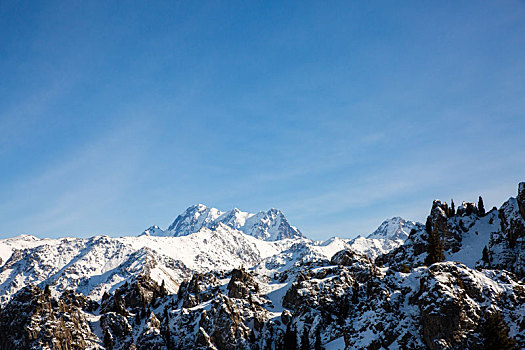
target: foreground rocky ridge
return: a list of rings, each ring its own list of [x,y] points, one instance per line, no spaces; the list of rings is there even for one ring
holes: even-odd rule
[[[117,254],[121,262],[103,272],[101,267],[85,271],[75,264],[83,259],[95,259],[102,246],[76,242],[75,258],[57,271],[36,253],[40,246],[16,253],[2,267],[2,271],[27,276],[37,271],[42,276],[53,276],[42,280],[39,287],[27,285],[6,300],[0,311],[0,349],[52,348],[57,349],[295,349],[485,349],[490,344],[498,344],[498,348],[525,348],[525,298],[524,267],[521,258],[525,236],[525,184],[520,184],[517,197],[486,213],[477,204],[463,203],[455,212],[444,202],[434,201],[426,226],[413,222],[406,242],[379,256],[369,251],[364,254],[351,248],[354,241],[334,238],[324,242],[312,242],[306,239],[257,243],[236,230],[223,226],[215,241],[231,246],[239,245],[227,257],[233,261],[228,265],[209,252],[202,252],[206,258],[214,260],[205,268],[195,269],[194,262],[204,258],[195,256],[193,260],[178,260],[162,251],[165,238],[145,237],[159,243],[159,248],[147,250],[119,239],[104,254]],[[71,285],[63,271],[92,275],[87,280],[114,278],[111,286],[88,298],[79,292],[80,281]],[[376,239],[388,232],[402,237],[404,230],[388,229],[385,225]],[[437,238],[442,253],[432,253],[430,241]],[[64,242],[55,246],[57,253],[74,249]],[[213,231],[206,231],[198,240],[211,239]],[[435,262],[428,259],[430,255],[437,257]],[[14,280],[26,285],[27,280]]]
[[[291,342],[304,347],[327,346],[339,342],[349,349],[425,349],[484,349],[483,323],[488,316],[497,312],[501,313],[516,343],[522,347],[525,343],[525,285],[508,272],[493,270],[477,271],[457,262],[434,263],[430,268],[421,267],[407,273],[378,268],[368,257],[346,250],[335,255],[332,260],[304,266],[285,280],[269,278],[244,269],[235,269],[227,273],[196,274],[181,286],[178,293],[169,295],[161,286],[144,275],[132,283],[123,284],[113,294],[105,296],[100,306],[86,303],[83,296],[73,293],[66,293],[58,298],[49,297],[37,287],[26,287],[17,293],[0,313],[2,349],[18,349],[34,347],[64,348],[165,349],[288,349]],[[69,294],[67,308],[64,301]]]

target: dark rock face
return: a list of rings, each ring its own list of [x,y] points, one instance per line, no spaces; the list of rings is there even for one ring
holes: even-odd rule
[[[169,349],[163,335],[161,333],[161,322],[156,316],[153,312],[149,314],[149,318],[146,325],[138,338],[136,346],[137,349],[166,350]]]
[[[243,323],[242,310],[232,299],[222,296],[218,299],[213,301],[211,310],[205,313],[201,318],[199,325],[202,329],[208,335],[215,346],[220,349],[230,350],[239,349],[250,349],[248,339],[252,330]]]
[[[516,305],[522,305],[525,301],[525,291],[518,285],[509,288],[507,293],[500,293],[491,286],[480,284],[480,278],[489,278],[478,274],[458,263],[449,262],[434,264],[425,272],[420,280],[421,285],[419,293],[414,298],[421,311],[421,321],[423,336],[426,346],[430,349],[483,349],[480,325],[483,316],[487,311],[487,305],[503,309],[510,319],[517,319],[521,317],[516,309]],[[490,277],[503,284],[512,280],[510,276],[502,273]],[[522,343],[525,334],[521,334],[520,338]]]
[[[115,297],[120,297],[124,300],[126,307],[138,308],[151,303],[157,298],[161,298],[167,295],[167,291],[155,281],[148,276],[144,275],[138,277],[135,281],[129,284],[126,284],[118,288],[115,292]]]
[[[130,334],[132,329],[126,317],[125,317],[114,312],[106,312],[101,318],[100,324],[103,330],[108,330],[113,336],[113,337],[121,340],[125,338]]]
[[[332,257],[330,261],[332,265],[351,266],[362,261],[367,258],[365,256],[354,251],[350,250],[346,249],[348,250],[343,250],[337,253]]]
[[[229,283],[227,287],[228,291],[228,296],[231,298],[244,298],[248,297],[251,293],[258,293],[259,289],[259,286],[250,273],[243,269],[233,269],[232,272],[232,276]]]
[[[84,311],[90,312],[95,311],[99,307],[98,303],[90,299],[83,294],[77,293],[71,290],[67,290],[61,295],[60,299],[63,303],[67,305],[76,307]]]
[[[518,186],[518,191],[517,200],[521,216],[525,221],[525,182],[521,182]]]
[[[98,339],[91,331],[87,321],[78,305],[84,305],[82,298],[77,299],[72,292],[58,300],[51,297],[35,286],[28,286],[16,293],[0,313],[0,349],[24,349],[48,347],[54,349],[72,349],[101,348],[97,343]]]
[[[480,214],[478,209],[475,203],[469,202],[463,202],[461,206],[457,208],[457,216],[469,216],[473,214],[478,215]]]
[[[180,286],[178,293],[178,300],[182,302],[182,307],[187,308],[193,307],[203,302],[209,301],[219,294],[219,289],[220,283],[215,273],[207,273],[205,274],[195,273],[189,281],[184,281]]]

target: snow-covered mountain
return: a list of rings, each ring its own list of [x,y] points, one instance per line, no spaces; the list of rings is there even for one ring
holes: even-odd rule
[[[383,239],[400,240],[405,241],[409,236],[412,230],[422,229],[424,225],[420,223],[406,220],[400,217],[393,217],[392,219],[386,220],[371,234],[366,238],[373,239]]]
[[[516,274],[521,278],[525,278],[525,183],[520,183],[517,197],[510,197],[499,209],[494,208],[487,213],[475,203],[469,202],[463,202],[458,208],[456,213],[446,202],[435,200],[426,224],[423,228],[418,227],[402,245],[377,259],[375,263],[391,266],[419,266],[424,264],[427,253],[429,234],[438,234],[445,259],[452,261],[458,261],[471,268],[480,268],[503,269]]]
[[[312,241],[293,228],[278,210],[250,214],[235,210],[225,212],[199,205],[191,207],[178,217],[166,231],[154,226],[138,237],[109,237],[42,239],[26,235],[0,241],[0,349],[54,348],[97,349],[276,349],[280,348],[373,349],[484,349],[495,343],[500,348],[525,348],[525,262],[522,256],[525,249],[525,182],[518,186],[518,196],[487,213],[474,203],[463,202],[456,212],[444,202],[434,200],[426,225],[395,217],[385,221],[370,235],[349,240],[334,237],[324,241]],[[442,255],[427,264],[434,249],[442,249]]]
[[[159,284],[164,280],[169,291],[176,292],[181,282],[195,272],[226,271],[243,266],[249,268],[258,266],[258,270],[270,273],[282,271],[284,266],[290,267],[303,263],[329,259],[334,253],[349,246],[344,239],[331,239],[324,242],[317,242],[303,237],[299,238],[268,241],[255,238],[219,222],[211,228],[203,227],[197,233],[176,237],[162,237],[143,235],[136,237],[122,237],[118,238],[99,236],[87,239],[75,238],[51,239],[41,239],[26,235],[0,241],[0,252],[4,262],[0,267],[0,304],[5,303],[11,295],[27,284],[42,286],[49,285],[52,290],[60,293],[69,288],[99,301],[104,292],[110,291],[142,274],[147,274]],[[274,261],[287,261],[281,264]]]
[[[379,227],[371,234],[366,237],[367,238],[359,236],[353,239],[348,242],[350,248],[373,259],[383,254],[385,254],[403,245],[405,241],[409,236],[411,232],[424,229],[424,225],[420,223],[406,220],[400,217],[393,217],[393,218],[383,221]]]
[[[224,212],[214,208],[209,208],[202,204],[197,204],[188,208],[174,220],[174,222],[164,231],[157,226],[153,226],[145,230],[142,234],[153,236],[170,236],[177,237],[189,235],[199,231],[203,228],[207,228],[212,229],[220,223],[254,237],[269,241],[303,237],[302,233],[295,227],[290,225],[283,213],[277,209],[271,209],[265,212],[251,213],[241,211],[237,208]]]

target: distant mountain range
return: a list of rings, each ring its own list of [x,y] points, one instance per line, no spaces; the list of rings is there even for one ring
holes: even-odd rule
[[[352,239],[331,238],[323,242],[307,239],[277,208],[252,214],[235,209],[224,212],[201,204],[189,207],[165,230],[153,225],[138,236],[46,239],[26,235],[0,240],[0,349],[57,348],[88,349],[279,349],[292,347],[339,349],[482,349],[496,335],[500,345],[507,341],[525,349],[525,183],[520,183],[517,197],[510,198],[499,208],[485,212],[481,203],[462,202],[457,209],[442,201],[434,201],[425,225],[396,217],[384,221],[372,234]]]

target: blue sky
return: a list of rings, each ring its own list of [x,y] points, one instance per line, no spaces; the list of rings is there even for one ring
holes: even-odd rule
[[[138,234],[153,223],[165,227],[190,204],[201,203],[225,210],[236,207],[250,212],[278,207],[307,235],[315,239],[371,233],[386,217],[399,216],[424,222],[434,198],[475,201],[480,194],[489,208],[516,194],[518,180],[525,181],[525,1],[409,1],[275,2],[271,1],[191,2],[61,2],[1,1],[0,10],[0,238],[27,232],[42,237]]]

